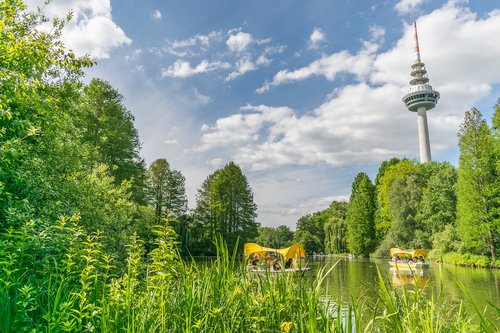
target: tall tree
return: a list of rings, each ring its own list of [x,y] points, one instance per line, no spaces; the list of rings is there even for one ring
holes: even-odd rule
[[[244,242],[255,239],[258,234],[258,225],[255,220],[256,216],[256,206],[253,199],[253,192],[245,176],[239,167],[234,162],[230,162],[224,168],[217,170],[212,174],[207,177],[198,192],[197,199],[197,205],[195,213],[196,221],[202,225],[206,239],[214,242],[219,235],[222,236],[230,248],[235,246],[237,239],[239,239],[240,248]],[[210,250],[213,252],[213,245]]]
[[[157,223],[168,214],[177,219],[184,215],[187,210],[187,200],[185,192],[185,178],[179,171],[170,169],[170,166],[166,159],[156,159],[150,166],[148,170],[148,195],[150,204],[154,206]]]
[[[415,218],[420,201],[421,195],[421,189],[417,181],[417,175],[408,175],[407,177],[395,180],[392,184],[389,190],[388,195],[391,210],[395,216],[395,220],[389,230],[387,237],[392,243],[391,247],[393,246],[405,248],[416,247],[423,247],[429,244],[418,244],[425,237],[416,237],[421,235],[422,231]]]
[[[349,251],[353,254],[367,256],[374,249],[375,243],[375,227],[374,223],[375,205],[375,188],[368,176],[364,173],[359,173],[356,177],[352,185],[352,190],[346,217],[347,225],[347,243]]]
[[[458,221],[457,225],[459,234],[466,247],[477,252],[488,252],[494,261],[496,259],[500,238],[500,219],[498,215],[498,209],[500,193],[498,180],[499,176],[497,166],[496,146],[498,142],[493,136],[486,122],[482,119],[482,115],[475,107],[466,112],[464,121],[459,131],[459,144],[460,152],[458,178],[458,198],[457,209]]]
[[[415,162],[407,159],[398,160],[396,159],[392,159],[385,164],[383,162],[381,166],[384,169],[379,171],[377,175],[376,195],[377,209],[375,219],[375,224],[377,239],[381,240],[385,237],[392,224],[394,221],[394,216],[391,210],[389,201],[388,194],[393,182],[397,179],[402,179],[406,178],[408,174],[417,174],[419,171]]]
[[[134,118],[132,114],[123,104],[123,96],[107,82],[93,78],[89,85],[85,87],[82,102],[80,108],[84,115],[83,120],[83,140],[97,148],[99,155],[97,160],[110,166],[110,171],[118,184],[124,181],[130,181],[132,185],[131,190],[133,199],[140,203],[145,203],[145,165],[143,160],[140,156],[140,145],[138,133],[133,124]]]
[[[346,232],[347,234],[346,215],[348,206],[348,202],[341,202],[333,201],[329,208],[331,212],[331,216],[326,222],[324,226],[325,232],[325,249],[327,253],[331,253],[335,254],[342,253],[346,253],[347,251]]]
[[[452,165],[447,162],[440,163],[432,162],[436,164],[437,168],[435,172],[431,174],[429,179],[425,187],[422,192],[422,199],[419,205],[417,213],[415,217],[418,223],[422,228],[425,233],[425,237],[429,242],[433,235],[443,231],[446,225],[450,225],[455,226],[456,218],[456,211],[457,197],[456,193],[457,171]]]

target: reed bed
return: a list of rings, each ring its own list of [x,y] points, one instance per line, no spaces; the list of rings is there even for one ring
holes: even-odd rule
[[[441,295],[428,295],[417,288],[413,290],[393,289],[379,273],[379,299],[374,303],[351,299],[347,302],[327,300],[322,296],[322,285],[329,274],[335,274],[335,267],[322,267],[311,285],[299,276],[288,274],[256,275],[245,272],[235,251],[230,251],[221,240],[217,245],[218,256],[210,265],[201,265],[180,259],[175,246],[176,235],[168,225],[156,227],[157,247],[145,257],[141,241],[135,235],[130,239],[125,269],[120,270],[110,264],[111,260],[103,253],[99,234],[84,235],[70,219],[62,219],[57,225],[39,230],[29,223],[19,230],[12,230],[2,236],[0,246],[0,332],[324,332],[497,332],[499,328],[496,322],[487,320],[482,309],[477,309],[471,313],[466,311],[461,301],[446,299]]]

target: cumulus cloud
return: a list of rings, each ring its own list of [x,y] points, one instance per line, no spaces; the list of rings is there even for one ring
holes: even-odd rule
[[[344,51],[324,56],[308,65],[293,71],[284,70],[276,74],[271,82],[263,87],[264,91],[275,85],[306,79],[314,75],[321,75],[331,81],[341,72],[353,73],[359,80],[347,86],[338,88],[330,94],[325,102],[303,116],[289,108],[274,108],[270,106],[245,106],[239,111],[250,111],[250,114],[239,113],[230,117],[220,119],[203,134],[202,143],[205,149],[223,145],[228,147],[235,142],[232,158],[243,166],[253,170],[263,170],[278,166],[322,164],[337,166],[379,162],[393,156],[416,156],[418,152],[417,127],[416,115],[407,110],[401,100],[408,88],[410,66],[413,61],[412,27],[408,24],[404,28],[404,33],[391,49],[379,54],[377,42],[384,38],[383,28],[371,27],[371,41],[365,41],[360,51],[355,54]],[[430,110],[428,116],[431,144],[434,153],[438,154],[457,145],[456,134],[462,121],[464,110],[489,94],[493,84],[500,84],[500,68],[497,63],[500,56],[500,44],[495,40],[500,22],[500,10],[495,10],[480,18],[468,9],[450,2],[440,8],[418,19],[421,55],[429,72],[430,82],[441,94],[441,98],[435,110]],[[227,121],[233,125],[231,132],[223,124]],[[278,116],[268,117],[278,110],[283,111]],[[233,141],[233,133],[238,133]]]
[[[246,50],[249,45],[253,42],[253,38],[251,34],[239,31],[238,33],[234,34],[230,34],[226,42],[227,47],[233,52],[241,53],[242,52]]]
[[[241,113],[232,115],[224,118],[218,119],[213,127],[204,124],[201,129],[203,133],[201,140],[201,146],[196,149],[199,151],[203,151],[218,147],[229,146],[234,144],[238,144],[255,141],[259,140],[259,132],[265,123],[275,123],[282,118],[286,118],[294,112],[288,107],[271,107],[263,105],[257,106],[247,105],[241,108],[242,111],[249,111],[252,113]]]
[[[43,9],[48,17],[65,17],[69,11],[73,11],[73,18],[64,28],[61,38],[65,45],[79,55],[89,54],[94,59],[105,59],[110,57],[110,51],[114,48],[124,45],[130,45],[132,41],[118,25],[113,21],[111,13],[112,12],[110,0],[55,0]],[[27,3],[32,8],[37,6],[39,2],[32,0]]]
[[[322,30],[318,28],[314,28],[314,29],[310,36],[309,47],[311,49],[317,49],[320,45],[322,43],[326,40],[326,35]]]
[[[177,60],[174,65],[162,70],[162,77],[187,78],[195,75],[204,73],[214,71],[221,68],[226,69],[230,66],[228,63],[220,62],[221,61],[209,62],[208,60],[204,60],[194,67],[192,67],[190,62],[182,60]]]
[[[420,5],[426,1],[427,0],[401,0],[394,7],[397,12],[402,15],[411,13],[412,12]]]
[[[151,15],[151,18],[156,21],[160,20],[162,18],[162,14],[161,13],[157,8]]]
[[[365,41],[361,50],[356,54],[352,54],[345,50],[329,55],[324,55],[319,59],[304,67],[291,71],[287,69],[279,71],[274,77],[271,82],[267,82],[261,87],[256,90],[259,94],[267,91],[272,87],[291,82],[296,81],[304,80],[312,76],[323,76],[328,80],[333,81],[339,73],[345,72],[354,74],[361,79],[370,72],[375,57],[374,53],[378,48],[377,44]]]

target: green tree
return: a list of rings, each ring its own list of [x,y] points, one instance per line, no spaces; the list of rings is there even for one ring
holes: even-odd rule
[[[368,176],[364,173],[359,173],[353,182],[351,195],[346,216],[347,230],[347,245],[350,252],[355,255],[359,255],[368,256],[373,249],[375,244],[375,227],[374,223],[375,205],[375,188]]]
[[[293,231],[291,231],[289,227],[285,225],[282,225],[275,228],[269,227],[259,227],[259,235],[255,242],[263,246],[275,248],[284,248],[293,245]]]
[[[325,224],[331,216],[331,212],[327,209],[301,217],[297,223],[297,229],[294,235],[294,242],[301,243],[303,244],[307,253],[321,253],[325,252]]]
[[[403,179],[409,174],[417,172],[416,162],[406,159],[399,160],[394,158],[386,162],[383,162],[377,175],[376,192],[376,196],[377,208],[375,218],[375,224],[377,239],[383,239],[394,221],[394,216],[390,208],[388,193],[393,181],[397,179]]]
[[[500,191],[498,180],[499,176],[497,166],[498,161],[496,153],[498,144],[481,114],[475,107],[466,112],[464,121],[459,131],[459,144],[460,152],[458,176],[458,194],[457,213],[458,217],[457,226],[459,234],[466,247],[473,251],[480,253],[488,252],[495,261],[497,254],[499,241],[500,221],[498,214]]]
[[[156,220],[159,221],[163,218],[167,217],[166,214],[170,214],[173,218],[177,219],[186,214],[187,208],[187,200],[185,192],[185,179],[181,172],[176,170],[171,170],[169,164],[166,159],[156,159],[150,166],[148,170],[148,196],[150,204],[154,207],[156,214]]]
[[[324,225],[325,235],[325,249],[327,253],[331,253],[335,254],[348,252],[347,247],[346,235],[347,231],[346,216],[348,206],[348,202],[343,202],[333,201],[329,208],[331,215]]]
[[[415,217],[417,213],[417,209],[421,198],[421,189],[418,184],[416,175],[411,175],[403,179],[396,179],[393,183],[388,194],[391,210],[395,217],[395,221],[391,226],[388,233],[387,238],[392,241],[392,246],[404,248],[418,247],[426,247],[419,243],[422,239],[422,229],[417,223]]]
[[[132,183],[131,189],[132,197],[136,202],[144,204],[146,200],[145,191],[145,165],[143,160],[140,156],[140,144],[138,134],[133,124],[134,118],[131,112],[123,106],[123,96],[107,82],[94,78],[83,90],[83,95],[80,110],[83,114],[83,141],[88,143],[95,147],[99,155],[95,160],[105,164],[111,167],[110,172],[118,184],[125,180]]]
[[[245,176],[239,167],[234,162],[230,162],[224,168],[217,170],[206,179],[199,190],[197,196],[197,206],[195,212],[196,223],[202,224],[203,235],[199,235],[210,242],[215,242],[217,237],[222,236],[230,248],[234,247],[238,238],[240,243],[240,248],[246,241],[253,240],[258,236],[258,225],[255,220],[256,216],[256,206],[253,200],[253,192]],[[213,244],[207,244],[208,248],[212,253],[214,250]]]
[[[418,225],[422,226],[422,229],[425,233],[425,238],[430,240],[433,234],[438,233],[443,231],[446,225],[450,225],[454,226],[456,221],[456,210],[457,198],[456,194],[457,172],[455,168],[450,164],[446,162],[440,163],[430,162],[437,165],[437,170],[430,176],[422,193],[422,199],[418,207],[417,215],[415,217]]]

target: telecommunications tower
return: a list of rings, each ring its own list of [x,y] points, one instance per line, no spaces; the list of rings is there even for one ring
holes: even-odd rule
[[[412,68],[411,75],[413,78],[410,82],[410,87],[407,94],[402,99],[409,111],[417,112],[420,156],[420,162],[423,163],[431,161],[431,154],[426,111],[435,107],[440,96],[439,92],[435,91],[429,83],[428,85],[429,80],[427,76],[427,72],[425,68],[425,64],[421,63],[416,23],[414,20],[413,25],[414,29],[415,55],[415,60],[411,68]]]

